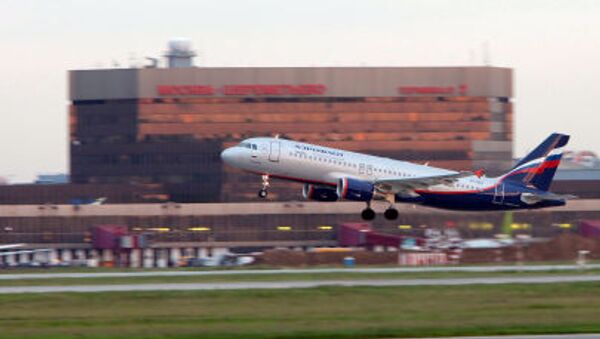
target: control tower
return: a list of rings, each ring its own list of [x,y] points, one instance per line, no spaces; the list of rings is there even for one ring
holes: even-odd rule
[[[168,49],[164,56],[167,58],[168,68],[186,68],[193,67],[193,58],[197,55],[191,48],[191,41],[186,38],[171,38],[168,43]]]

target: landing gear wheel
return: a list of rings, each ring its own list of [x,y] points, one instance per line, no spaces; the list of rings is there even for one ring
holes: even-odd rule
[[[268,194],[268,192],[267,190],[270,184],[269,181],[269,176],[268,174],[264,174],[261,176],[262,182],[262,188],[259,190],[258,195],[259,198],[266,198]]]
[[[375,217],[375,211],[369,207],[368,207],[361,212],[361,216],[363,220],[370,221],[374,219]]]
[[[397,219],[399,214],[397,210],[395,208],[389,207],[391,208],[386,209],[384,213],[384,217],[388,220],[395,220]]]

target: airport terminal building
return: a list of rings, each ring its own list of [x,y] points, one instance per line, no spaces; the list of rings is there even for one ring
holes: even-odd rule
[[[344,224],[358,223],[362,202],[302,202],[300,184],[272,180],[268,202],[257,202],[256,193],[261,186],[260,178],[223,165],[219,152],[247,138],[257,136],[274,136],[458,170],[485,169],[491,176],[512,167],[513,125],[513,70],[496,67],[236,67],[220,68],[192,67],[188,50],[182,56],[170,55],[168,68],[151,67],[139,68],[77,70],[69,71],[70,183],[57,185],[9,185],[0,187],[0,243],[26,243],[29,249],[52,249],[51,255],[66,261],[101,256],[106,263],[126,254],[134,267],[154,267],[167,258],[212,256],[231,251],[243,252],[273,248],[306,249],[339,245]],[[374,220],[373,230],[395,237],[417,237],[427,229],[458,228],[465,238],[487,237],[504,231],[505,213],[460,213],[399,204],[400,217],[397,221]],[[563,207],[534,211],[515,211],[513,225],[535,237],[549,237],[576,227],[581,219],[599,219],[598,200],[580,200]],[[574,179],[563,181],[556,191],[596,199],[599,181]],[[105,226],[114,226],[126,232],[108,248],[94,242],[107,239],[94,233]],[[0,258],[0,266],[34,260],[34,253]],[[385,238],[378,248],[389,248]],[[106,204],[94,204],[100,196]]]
[[[496,67],[322,67],[272,68],[268,67],[220,68],[189,67],[153,68],[76,70],[69,73],[71,176],[73,184],[132,184],[152,193],[139,195],[138,200],[190,202],[245,201],[254,200],[261,181],[258,177],[224,167],[219,157],[220,151],[248,137],[271,135],[344,149],[459,170],[484,168],[492,175],[509,168],[512,160],[512,69]],[[275,199],[298,199],[302,196],[300,184],[273,182],[271,193]]]

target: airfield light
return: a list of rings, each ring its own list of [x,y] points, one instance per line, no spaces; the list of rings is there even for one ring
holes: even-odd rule
[[[565,229],[569,229],[572,228],[572,224],[570,223],[557,223],[553,224],[553,226]]]
[[[277,230],[282,231],[291,231],[292,229],[292,227],[290,226],[279,226],[278,225]]]
[[[209,227],[192,227],[187,229],[190,231],[196,231],[198,232],[209,231],[212,229]]]
[[[169,232],[171,229],[167,227],[156,227],[154,228],[148,228],[149,231],[164,232]]]
[[[527,230],[531,228],[531,224],[525,223],[514,223],[510,225],[513,230]]]
[[[468,227],[473,230],[492,230],[494,226],[492,223],[486,222],[472,222],[474,223],[470,223]]]

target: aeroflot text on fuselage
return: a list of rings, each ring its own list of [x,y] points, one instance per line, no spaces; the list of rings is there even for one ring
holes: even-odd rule
[[[341,157],[343,157],[344,153],[340,151],[336,150],[328,149],[324,149],[308,145],[304,145],[296,144],[294,148],[305,151],[311,151]]]
[[[270,137],[251,138],[223,151],[221,157],[228,165],[261,175],[263,185],[257,195],[263,199],[267,196],[271,177],[305,183],[301,193],[306,199],[320,201],[352,200],[366,202],[366,207],[360,215],[366,220],[371,220],[376,216],[371,206],[372,201],[383,201],[389,205],[383,215],[388,219],[397,219],[398,213],[394,206],[397,203],[410,203],[457,210],[500,210],[531,209],[564,205],[571,196],[558,195],[548,191],[562,155],[562,149],[568,142],[570,136],[554,133],[504,175],[494,178],[486,178],[481,171],[455,171],[364,154]]]

